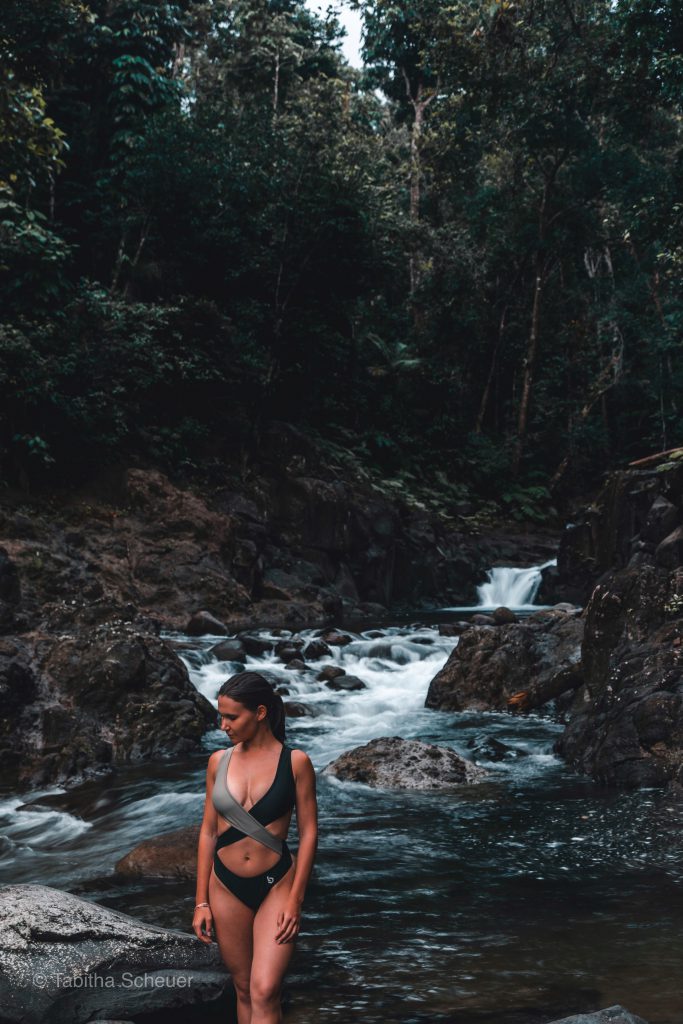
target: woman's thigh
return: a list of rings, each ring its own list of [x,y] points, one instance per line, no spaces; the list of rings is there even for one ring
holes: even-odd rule
[[[235,986],[248,991],[252,964],[254,912],[226,888],[212,869],[209,881],[209,901],[213,919],[215,934],[221,956],[232,977]]]
[[[286,904],[292,885],[295,868],[294,862],[287,873],[272,889],[259,908],[253,922],[253,948],[251,978],[251,992],[269,993],[278,991],[294,952],[295,942],[278,943],[275,938],[278,928],[278,917]]]

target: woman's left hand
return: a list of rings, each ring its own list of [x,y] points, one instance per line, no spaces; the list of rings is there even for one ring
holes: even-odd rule
[[[301,911],[299,904],[295,902],[288,902],[278,915],[277,922],[277,929],[275,937],[275,941],[280,944],[289,942],[294,940],[299,932]]]

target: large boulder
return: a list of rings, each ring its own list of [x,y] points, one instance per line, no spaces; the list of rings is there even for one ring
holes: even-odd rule
[[[583,618],[568,612],[551,610],[536,613],[524,621],[498,627],[471,627],[463,633],[445,665],[430,683],[426,700],[426,707],[451,711],[474,710],[507,710],[513,697],[516,707],[528,708],[539,706],[566,689],[554,687],[555,680],[562,673],[573,672],[579,664],[583,626]]]
[[[555,749],[573,764],[601,782],[629,787],[659,786],[669,782],[683,782],[683,568],[669,573],[650,565],[618,571],[596,587],[586,610],[586,625],[582,657],[584,685],[577,693],[566,730]]]
[[[134,918],[53,888],[40,885],[10,885],[0,888],[0,1001],[3,1023],[15,1024],[76,1024],[97,1019],[122,1019],[158,1010],[170,1011],[218,998],[230,982],[215,943],[205,945],[192,934],[145,924]]]
[[[344,781],[360,782],[373,787],[427,790],[441,789],[465,783],[476,782],[487,776],[485,770],[471,763],[449,748],[414,740],[407,740],[400,737],[381,737],[345,753],[326,766],[323,772]]]
[[[205,731],[215,725],[215,710],[209,701],[198,692],[171,646],[154,635],[139,635],[131,626],[109,623],[88,633],[54,636],[33,633],[0,643],[0,766],[15,774],[20,784],[41,785],[78,781],[117,766],[172,755],[186,754],[196,750]]]

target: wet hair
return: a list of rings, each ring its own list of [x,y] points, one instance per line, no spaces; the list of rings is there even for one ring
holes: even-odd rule
[[[261,674],[251,671],[244,671],[232,676],[221,685],[217,696],[227,696],[248,708],[252,711],[256,711],[259,705],[264,705],[267,710],[267,717],[272,733],[280,742],[285,743],[285,713],[283,700],[274,690],[270,682]]]

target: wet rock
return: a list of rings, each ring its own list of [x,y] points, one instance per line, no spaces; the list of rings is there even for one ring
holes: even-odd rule
[[[393,788],[427,790],[439,789],[461,784],[475,782],[486,777],[487,773],[481,768],[466,760],[449,748],[398,737],[383,737],[347,752],[326,766],[323,773],[333,775],[343,781],[359,782],[378,788]]]
[[[119,875],[129,877],[143,877],[192,879],[196,878],[197,862],[197,851],[200,827],[196,825],[178,829],[141,842],[132,850],[117,861],[114,869]]]
[[[68,781],[79,781],[116,766],[164,756],[184,754],[196,749],[204,732],[215,724],[215,710],[191,683],[187,671],[170,644],[152,635],[141,635],[131,626],[109,624],[98,627],[92,635],[63,635],[25,634],[8,646],[0,646],[0,679],[4,678],[10,702],[0,708],[0,743],[5,736],[4,760],[10,770],[15,763],[22,784],[42,785]]]
[[[316,677],[317,681],[327,682],[346,675],[346,673],[344,669],[338,666],[328,665],[321,670]]]
[[[367,688],[365,683],[356,676],[344,674],[343,676],[337,676],[326,680],[326,686],[335,691],[359,691]]]
[[[582,653],[584,683],[570,708],[568,725],[555,749],[573,765],[603,783],[631,788],[642,786],[662,786],[671,781],[683,782],[683,594],[683,569],[671,573],[649,566],[621,570],[610,575],[595,589],[585,613],[586,624]]]
[[[472,625],[483,626],[491,626],[496,624],[494,617],[491,615],[480,613],[474,613],[471,618],[470,621]]]
[[[506,607],[499,607],[493,611],[492,615],[494,622],[498,625],[510,624],[518,621],[517,615],[510,609]]]
[[[123,1019],[154,1011],[175,1010],[219,997],[229,981],[216,944],[204,945],[192,934],[145,924],[130,916],[53,888],[40,885],[8,885],[0,889],[0,994],[3,1020],[9,1024],[65,1024],[94,1019]],[[78,979],[92,978],[93,985],[77,984]],[[43,980],[39,986],[30,980],[37,975]]]
[[[230,639],[219,643],[213,646],[210,653],[217,659],[221,661],[241,662],[242,663],[246,662],[247,657],[247,653],[243,645],[239,639]]]
[[[295,659],[300,659],[301,653],[303,646],[303,641],[296,639],[282,641],[276,645],[275,652],[280,661],[286,664]]]
[[[287,663],[286,668],[287,670],[298,671],[306,671],[307,667],[306,663],[299,658],[295,658]]]
[[[347,634],[334,630],[323,634],[322,641],[330,647],[335,647],[344,646],[352,642],[352,637]]]
[[[550,1023],[552,1024],[648,1024],[641,1018],[631,1013],[619,1005],[615,1005],[608,1008],[591,1013],[573,1015]]]
[[[206,610],[195,612],[185,627],[184,632],[190,636],[217,635],[227,635],[231,632],[226,625],[220,621],[210,612]]]
[[[480,741],[474,738],[469,741],[467,745],[476,759],[498,762],[499,761],[515,759],[528,756],[528,752],[519,748],[511,747],[492,737]]]
[[[512,697],[521,693],[542,692],[560,671],[580,663],[583,620],[554,610],[547,613],[538,613],[524,621],[500,627],[495,630],[469,629],[465,632],[443,668],[430,683],[425,706],[444,710],[507,710]]]
[[[310,705],[301,702],[291,701],[284,704],[286,716],[295,718],[304,717],[318,717],[320,711]]]
[[[273,642],[257,636],[247,633],[240,633],[237,638],[249,657],[261,657],[275,648]]]
[[[303,651],[304,657],[307,661],[316,661],[323,657],[332,655],[331,648],[322,639],[316,639],[309,642]]]
[[[438,632],[440,636],[449,637],[458,637],[469,627],[469,623],[459,622],[452,623],[442,623],[438,625]]]

